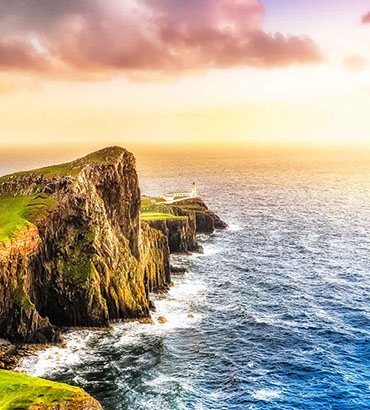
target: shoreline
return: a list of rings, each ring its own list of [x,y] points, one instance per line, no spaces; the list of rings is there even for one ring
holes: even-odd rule
[[[67,343],[65,339],[71,333],[82,331],[86,331],[94,333],[102,333],[109,332],[114,330],[114,325],[130,323],[138,323],[146,325],[156,325],[152,316],[145,318],[132,318],[112,320],[108,327],[86,327],[82,326],[72,327],[61,327],[57,328],[61,341],[57,343],[37,344],[13,344],[6,340],[0,338],[0,369],[5,370],[27,373],[18,369],[20,362],[24,359],[37,356],[41,352],[45,351],[51,348],[67,349]],[[189,272],[188,268],[171,264],[170,269],[171,275],[177,278],[186,276]],[[172,256],[188,257],[193,255],[204,256],[204,248],[199,244],[199,250],[192,252],[174,252],[169,254]],[[167,295],[174,284],[172,280],[167,291],[159,290],[153,294],[159,296]],[[156,304],[152,300],[151,313],[157,312]],[[164,325],[167,321],[166,317],[160,316],[164,321],[158,321],[159,325]],[[210,236],[210,234],[200,233],[196,234],[197,240],[200,235]],[[188,317],[194,319],[193,315],[189,313]],[[214,231],[221,231],[221,228]]]
[[[88,328],[70,329],[62,336],[66,345],[60,346],[52,345],[23,357],[18,363],[14,370],[37,377],[57,380],[58,374],[62,374],[63,370],[79,363],[83,363],[85,355],[89,353],[91,347],[87,348],[87,344],[108,340],[108,343],[135,343],[136,338],[140,335],[155,336],[163,335],[174,329],[192,327],[201,320],[202,316],[191,310],[187,310],[184,303],[184,294],[187,301],[191,299],[195,288],[195,293],[202,292],[205,284],[201,283],[194,285],[194,277],[189,277],[185,274],[175,276],[175,285],[166,294],[160,293],[152,294],[157,310],[152,315],[152,323],[144,323],[137,320],[120,320],[113,323],[109,329],[94,329]],[[26,363],[21,363],[24,358]],[[175,291],[171,296],[171,290]]]
[[[62,327],[58,328],[59,333],[62,341],[58,343],[36,344],[13,344],[6,340],[0,338],[0,369],[3,370],[14,371],[28,374],[27,373],[18,369],[22,360],[32,357],[36,357],[40,352],[44,352],[51,348],[67,349],[68,335],[76,332],[83,331],[94,333],[104,333],[113,331],[116,324],[138,323],[145,325],[155,325],[152,315],[147,318],[140,318],[112,320],[109,327],[85,327],[81,326],[75,327]],[[183,277],[190,271],[186,268],[171,265],[171,273],[175,278]],[[174,285],[172,281],[168,291],[158,291],[153,295],[160,296],[166,296]],[[196,254],[202,255],[203,252],[192,252],[187,253],[176,253],[175,256],[182,256],[187,257]],[[158,313],[155,302],[151,310]],[[166,323],[167,319],[162,316],[158,317],[165,319],[162,324],[160,320],[158,323],[162,325]]]

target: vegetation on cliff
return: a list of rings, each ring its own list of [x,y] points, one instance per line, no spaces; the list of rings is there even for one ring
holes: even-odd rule
[[[83,390],[79,388],[60,383],[53,382],[38,378],[31,377],[24,374],[15,372],[0,370],[0,410],[29,409],[41,409],[45,410],[52,409],[80,409],[84,408],[93,409],[101,409],[101,406]]]
[[[196,233],[211,233],[216,229],[225,229],[227,226],[214,212],[210,211],[204,203],[199,197],[187,199],[170,204],[163,203],[163,198],[147,197],[143,197],[141,203],[141,219],[147,221],[152,228],[159,230],[168,238],[169,248],[172,253],[181,253],[198,252],[202,250],[198,244],[196,238]]]
[[[150,317],[150,292],[166,290],[171,282],[169,252],[191,252],[200,250],[196,237],[196,232],[210,232],[225,225],[198,197],[171,205],[161,204],[149,197],[141,198],[134,155],[119,147],[110,147],[91,154],[70,163],[17,173],[1,178],[0,189],[0,230],[3,243],[0,243],[0,335],[14,342],[41,343],[57,341],[58,337],[55,326],[108,326],[110,320],[125,319],[141,319]]]
[[[141,197],[141,220],[147,221],[154,220],[159,220],[182,219],[186,219],[188,216],[177,216],[170,213],[168,208],[164,205],[159,202],[164,199],[162,198]]]
[[[147,226],[144,241],[140,219],[141,200],[134,155],[119,147],[110,147],[69,163],[11,175],[0,179],[0,200],[7,205],[2,211],[2,238],[8,238],[13,236],[13,240],[0,246],[0,335],[14,342],[42,342],[55,341],[57,337],[54,326],[108,326],[110,320],[125,319],[140,319],[149,317],[149,292],[163,290],[170,282],[168,245],[165,236]],[[22,225],[27,229],[20,230],[18,235],[14,236]]]
[[[112,163],[115,161],[119,160],[120,156],[122,153],[120,147],[109,147],[102,150],[94,152],[76,160],[70,162],[27,171],[23,171],[0,177],[0,183],[9,182],[30,175],[43,175],[46,179],[50,179],[65,176],[76,177],[83,169],[85,167],[90,164],[100,164],[102,165]]]
[[[57,201],[46,194],[33,194],[35,195],[23,196],[4,196],[0,197],[0,243],[9,240],[15,236],[19,230],[30,225],[43,215],[49,209],[55,205]]]
[[[178,219],[186,219],[186,217],[182,216],[176,216],[172,214],[157,212],[153,211],[155,212],[142,212],[141,215],[141,219],[144,220],[148,221],[149,220],[164,220],[173,219],[171,220]]]

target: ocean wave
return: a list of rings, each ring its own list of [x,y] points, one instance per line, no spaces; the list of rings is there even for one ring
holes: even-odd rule
[[[245,225],[233,224],[232,222],[230,225],[229,223],[228,230],[232,232],[237,232],[241,231],[245,229]]]
[[[26,357],[20,360],[16,368],[17,371],[23,372],[35,377],[40,377],[58,372],[62,368],[66,368],[70,366],[75,365],[83,360],[82,355],[82,350],[93,336],[96,332],[84,330],[82,331],[78,331],[70,332],[64,336],[64,347],[56,346],[52,346],[42,351],[37,352],[35,355]]]
[[[264,401],[268,401],[268,402],[281,398],[281,392],[275,390],[261,389],[252,393],[252,397],[256,400]]]
[[[152,295],[157,311],[152,313],[154,324],[143,324],[139,322],[118,322],[112,325],[112,330],[108,332],[110,336],[101,343],[114,343],[116,347],[142,345],[142,336],[160,336],[179,328],[188,328],[196,325],[202,320],[203,315],[193,309],[193,300],[197,295],[197,303],[201,303],[205,299],[201,295],[207,289],[203,281],[187,279],[179,278],[174,280],[175,284],[166,295]],[[71,331],[64,335],[64,347],[52,346],[43,351],[38,352],[34,355],[23,358],[19,363],[16,370],[38,377],[56,374],[62,370],[83,362],[89,353],[88,343],[93,340],[99,339],[99,335],[108,333],[104,331],[94,330],[95,331],[83,330],[81,331]],[[159,321],[159,317],[164,317],[166,321],[163,325]]]

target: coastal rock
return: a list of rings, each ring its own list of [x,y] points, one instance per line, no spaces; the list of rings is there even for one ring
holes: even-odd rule
[[[6,176],[0,178],[0,201],[17,203],[28,218],[20,229],[8,239],[0,241],[0,337],[8,338],[12,343],[46,343],[59,341],[58,327],[108,327],[111,320],[125,319],[150,320],[150,292],[165,293],[171,285],[170,253],[202,252],[195,235],[227,227],[219,217],[207,208],[201,198],[191,198],[175,204],[162,206],[169,217],[140,221],[141,199],[134,155],[119,147],[110,147],[88,155],[73,162]]]
[[[170,249],[169,249],[167,237],[158,230],[153,228],[146,222],[141,221],[141,260],[144,272],[144,281],[148,299],[149,299],[149,292],[159,293],[165,291],[167,291],[171,282],[170,263]]]
[[[164,324],[168,322],[168,321],[165,317],[161,316],[159,317],[158,318],[158,322],[163,325]]]
[[[198,244],[196,236],[199,233],[212,234],[216,229],[227,229],[227,224],[221,220],[219,216],[209,209],[199,197],[187,199],[173,204],[161,204],[161,209],[169,215],[172,215],[177,218],[158,219],[152,218],[146,221],[151,227],[160,231],[167,237],[170,251],[172,253],[189,253],[193,252],[202,253],[203,251],[202,247]]]
[[[110,147],[70,163],[0,178],[0,196],[27,197],[33,195],[41,201],[48,197],[53,204],[47,210],[35,206],[37,214],[25,230],[0,246],[0,336],[15,342],[28,342],[42,343],[59,340],[54,326],[107,327],[110,320],[132,318],[149,318],[149,291],[166,290],[170,282],[169,253],[166,238],[159,232],[140,224],[140,193],[133,155],[120,147]]]
[[[150,299],[149,304],[150,311],[155,312],[156,312],[156,307],[153,301],[151,300]]]
[[[188,272],[189,271],[185,268],[181,267],[171,266],[171,274],[174,275],[182,275]]]
[[[225,229],[229,226],[220,219],[221,218],[208,208],[201,198],[197,197],[188,199],[181,202],[181,207],[172,205],[172,212],[176,215],[180,212],[185,213],[189,215],[195,215],[196,227],[196,233],[203,233],[207,234],[212,233],[217,229],[221,230]]]
[[[148,223],[151,227],[160,231],[167,237],[170,251],[172,253],[183,253],[198,252],[200,248],[196,239],[196,229],[195,218],[192,214],[192,216],[182,219],[153,220],[148,221]],[[183,216],[187,216],[185,212]]]

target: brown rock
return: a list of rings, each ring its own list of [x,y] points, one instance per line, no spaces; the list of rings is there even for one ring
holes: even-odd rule
[[[168,322],[168,321],[165,317],[161,316],[159,317],[158,318],[158,322],[163,325],[164,324]]]
[[[146,317],[148,318],[142,318],[138,320],[141,324],[152,324],[150,325],[154,324],[154,323],[151,317]]]
[[[152,312],[156,312],[156,307],[153,301],[151,299],[149,302],[149,307]]]

